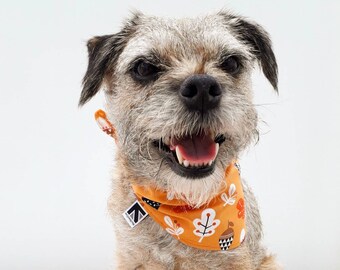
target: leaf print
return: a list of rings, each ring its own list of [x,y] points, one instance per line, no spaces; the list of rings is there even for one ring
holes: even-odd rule
[[[171,219],[169,216],[164,216],[164,219],[165,223],[170,227],[165,229],[169,234],[174,235],[176,235],[179,240],[179,234],[183,234],[184,230],[176,220],[175,219],[173,223]]]
[[[245,208],[244,199],[242,198],[238,201],[237,206],[238,211],[239,209],[238,213],[238,217],[244,219],[245,217]]]
[[[194,219],[193,223],[196,229],[192,232],[201,238],[197,241],[200,242],[202,241],[204,237],[208,237],[214,234],[215,233],[215,229],[220,225],[220,220],[218,219],[214,219],[216,215],[216,213],[213,209],[209,208],[203,211],[201,215],[201,219]]]
[[[228,191],[228,195],[225,193],[221,194],[221,199],[226,203],[222,206],[230,205],[233,205],[235,203],[237,194],[236,190],[236,186],[233,184],[232,183],[229,187]]]
[[[229,187],[228,193],[230,198],[236,191],[236,186],[233,184],[232,183]]]
[[[166,224],[170,227],[173,227],[173,224],[171,218],[168,216],[164,216],[164,220]]]
[[[183,233],[184,231],[185,230],[181,227],[176,230],[170,228],[166,228],[166,231],[171,234],[174,235],[178,236],[179,239],[179,235]]]

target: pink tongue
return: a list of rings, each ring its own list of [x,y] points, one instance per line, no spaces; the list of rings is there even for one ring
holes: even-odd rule
[[[202,163],[203,162],[207,163],[211,160],[213,160],[216,154],[216,148],[215,143],[211,136],[207,136],[202,134],[203,135],[197,135],[189,137],[190,136],[175,140],[174,145],[171,145],[171,150],[175,150],[177,145],[184,160],[188,160],[190,162]]]

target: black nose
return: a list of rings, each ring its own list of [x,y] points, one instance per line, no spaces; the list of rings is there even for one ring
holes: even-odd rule
[[[205,112],[218,106],[220,101],[222,92],[220,86],[215,79],[211,76],[203,74],[196,74],[187,78],[182,84],[180,88],[180,96],[183,102],[189,110]]]

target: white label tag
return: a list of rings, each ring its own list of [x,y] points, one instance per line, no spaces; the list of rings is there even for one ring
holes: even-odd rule
[[[130,226],[132,228],[134,227],[142,221],[148,214],[146,211],[138,201],[136,200],[123,214],[123,216],[127,222]]]

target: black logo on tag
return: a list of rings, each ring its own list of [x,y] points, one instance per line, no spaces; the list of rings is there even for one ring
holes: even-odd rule
[[[123,215],[125,219],[129,224],[132,227],[136,226],[136,225],[144,219],[148,214],[142,206],[138,201],[135,201],[123,214]]]

